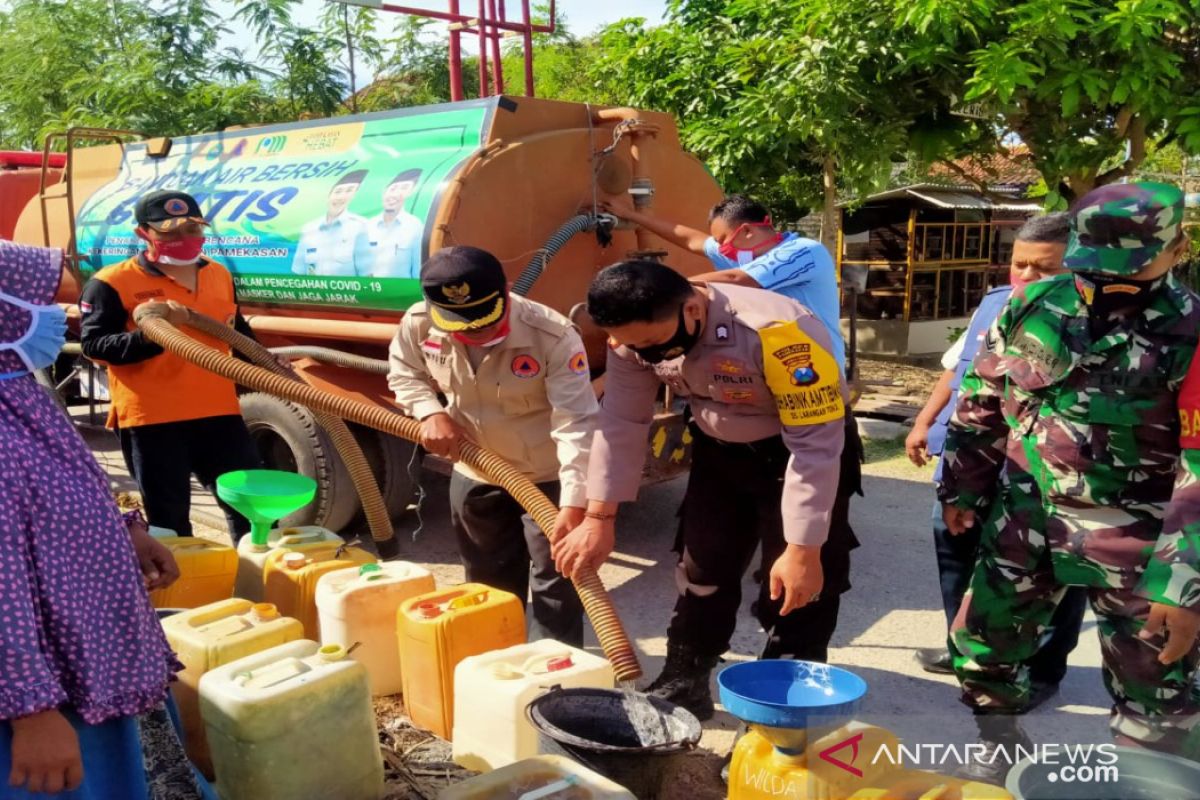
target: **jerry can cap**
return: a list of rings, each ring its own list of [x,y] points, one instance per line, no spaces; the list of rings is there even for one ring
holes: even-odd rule
[[[365,577],[369,580],[376,579],[382,577],[382,567],[377,563],[364,563],[359,568],[359,576]]]
[[[326,644],[319,648],[318,653],[321,659],[326,662],[334,662],[339,661],[346,657],[347,651],[345,647],[339,644]]]
[[[285,566],[289,569],[299,569],[304,567],[307,562],[307,558],[303,553],[295,552],[291,552],[284,555],[282,559]]]
[[[414,610],[415,614],[420,617],[426,619],[432,619],[442,615],[442,609],[438,603],[427,601],[418,604]]]
[[[279,618],[280,614],[276,605],[272,603],[256,603],[251,608],[252,615],[259,621],[269,621]]]
[[[569,654],[564,656],[556,657],[549,660],[546,665],[547,671],[552,672],[568,669],[574,666],[573,660]]]

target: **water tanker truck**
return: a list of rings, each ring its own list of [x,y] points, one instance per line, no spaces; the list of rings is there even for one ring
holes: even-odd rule
[[[231,268],[242,309],[261,342],[272,348],[287,347],[306,382],[339,395],[391,407],[385,375],[330,363],[328,351],[382,360],[404,310],[421,297],[417,278],[420,262],[442,247],[464,244],[490,249],[503,263],[515,290],[571,316],[582,329],[599,392],[606,351],[604,336],[581,312],[586,288],[598,269],[629,256],[658,257],[689,275],[707,270],[705,260],[596,211],[605,196],[629,195],[635,204],[677,219],[702,219],[721,192],[700,161],[682,150],[674,120],[663,113],[499,96],[452,104],[168,138],[147,138],[126,130],[74,129],[48,138],[45,160],[24,155],[0,174],[0,217],[14,241],[63,248],[68,268],[58,298],[77,320],[80,288],[92,273],[138,252],[132,209],[139,195],[154,189],[179,189],[194,194],[212,225],[205,254]],[[345,529],[360,515],[359,501],[339,458],[311,411],[261,392],[243,393],[242,411],[268,466],[308,474],[320,484],[316,501],[287,522]],[[363,427],[355,430],[394,519],[405,513],[414,492],[414,446],[407,442]],[[685,466],[688,438],[668,396],[651,432],[647,479],[662,478]],[[65,155],[50,153],[65,144]]]

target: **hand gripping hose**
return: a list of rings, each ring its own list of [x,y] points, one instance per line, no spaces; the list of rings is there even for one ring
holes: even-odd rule
[[[151,341],[197,365],[246,386],[272,394],[307,407],[314,412],[349,420],[413,442],[419,442],[420,425],[417,421],[383,408],[318,390],[302,382],[295,376],[282,376],[274,371],[278,364],[266,369],[243,362],[205,345],[178,330],[163,318],[164,311],[150,305],[135,321]],[[588,568],[577,574],[573,581],[605,655],[612,664],[617,681],[635,681],[642,674],[636,652],[629,640],[610,597],[595,571]],[[528,511],[544,532],[553,531],[558,509],[536,486],[505,460],[469,442],[463,442],[460,459],[505,489]],[[191,311],[187,325],[226,342],[258,363],[274,363],[269,352],[258,343],[215,321]]]
[[[314,417],[327,433],[346,466],[354,486],[360,498],[372,538],[376,543],[393,542],[395,535],[390,516],[373,473],[357,441],[341,418],[313,408]],[[284,380],[304,385],[300,377],[277,361],[270,352],[253,340],[210,318],[189,309],[186,325],[225,342],[259,366],[271,371]],[[212,349],[212,352],[237,363],[241,363]],[[148,314],[134,319],[139,323]],[[194,340],[176,331],[181,336],[190,341]]]

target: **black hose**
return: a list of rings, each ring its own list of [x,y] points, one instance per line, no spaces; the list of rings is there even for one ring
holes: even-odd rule
[[[603,214],[599,215],[587,213],[573,216],[557,230],[534,256],[514,283],[511,292],[519,296],[526,296],[540,277],[549,261],[578,233],[595,229],[599,226],[606,229],[612,226],[616,220],[610,215]]]
[[[270,348],[271,353],[288,357],[303,358],[310,358],[321,363],[358,370],[379,375],[387,375],[389,371],[389,365],[387,360],[371,358],[348,353],[331,348],[312,346],[287,346],[283,347]]]

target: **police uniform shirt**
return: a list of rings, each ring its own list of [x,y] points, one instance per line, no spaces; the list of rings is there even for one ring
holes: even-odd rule
[[[400,409],[419,420],[444,411],[463,428],[471,441],[505,458],[533,482],[560,480],[562,506],[585,507],[587,499],[585,473],[598,405],[591,384],[588,364],[580,336],[569,320],[546,306],[520,297],[510,296],[510,334],[501,342],[489,348],[468,348],[433,325],[424,302],[416,304],[406,314],[389,349],[389,385]],[[476,481],[491,482],[460,462],[454,468]],[[446,396],[446,407],[438,400],[438,391]],[[476,367],[471,357],[483,353]]]
[[[381,213],[367,222],[360,243],[362,252],[357,263],[363,274],[379,278],[418,278],[421,266],[421,250],[424,227],[417,217],[402,211],[389,223]]]
[[[790,299],[769,291],[722,284],[706,286],[710,296],[706,326],[700,340],[687,355],[657,364],[646,364],[629,348],[617,347],[609,352],[604,393],[588,470],[588,498],[595,501],[620,502],[635,500],[641,479],[647,439],[659,384],[665,383],[680,395],[688,396],[695,422],[705,434],[724,442],[749,443],[781,435],[792,456],[785,477],[782,507],[785,540],[794,545],[821,545],[828,536],[830,515],[838,487],[840,459],[844,439],[845,381],[830,350],[830,338],[823,324],[811,311]]]
[[[344,212],[330,222],[323,217],[304,225],[293,262],[292,272],[301,275],[340,276],[354,276],[361,273],[355,262],[359,235],[363,232],[366,222],[361,216]]]

